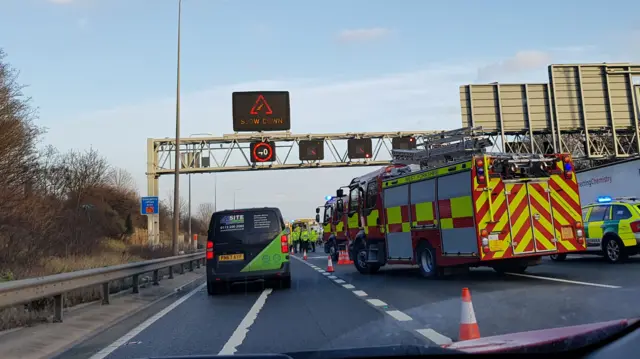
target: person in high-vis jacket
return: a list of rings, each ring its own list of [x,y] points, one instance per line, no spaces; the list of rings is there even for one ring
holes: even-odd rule
[[[308,229],[304,228],[301,232],[300,238],[302,247],[301,250],[301,251],[308,250],[309,248],[309,233]]]
[[[312,246],[312,251],[315,252],[316,252],[316,244],[318,239],[318,235],[317,231],[313,228],[312,227],[310,234],[310,242]]]
[[[296,252],[296,253],[300,251],[300,239],[301,231],[299,226],[298,226],[293,229],[292,237],[293,237],[294,248],[294,252]]]

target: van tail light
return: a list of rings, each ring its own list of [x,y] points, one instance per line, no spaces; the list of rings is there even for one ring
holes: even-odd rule
[[[640,221],[635,221],[630,224],[631,229],[633,233],[640,233]]]
[[[287,235],[282,235],[281,238],[281,253],[288,253],[289,251],[288,243],[288,239]]]
[[[215,254],[214,251],[214,243],[211,241],[207,241],[206,250],[206,258],[207,260],[211,260],[213,259]]]

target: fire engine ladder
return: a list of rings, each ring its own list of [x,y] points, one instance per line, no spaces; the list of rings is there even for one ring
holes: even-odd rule
[[[482,136],[482,127],[468,127],[444,132],[424,137],[424,148],[408,150],[392,149],[393,162],[398,164],[413,165],[420,165],[421,169],[445,165],[448,163],[468,160],[472,155],[484,153],[487,147],[492,146],[492,142],[487,138]]]

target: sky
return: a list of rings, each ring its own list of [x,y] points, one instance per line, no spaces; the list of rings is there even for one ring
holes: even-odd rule
[[[183,0],[181,78],[181,131],[184,138],[197,133],[232,134],[231,101],[232,91],[285,90],[291,93],[292,133],[334,133],[356,131],[416,131],[461,128],[459,86],[472,83],[547,83],[547,66],[556,63],[640,62],[640,26],[637,22],[640,1],[620,1],[606,4],[590,0],[537,1],[409,0],[400,1],[364,0],[310,2],[298,0]],[[96,148],[113,165],[131,172],[142,195],[146,194],[146,139],[175,136],[177,0],[2,0],[0,16],[0,45],[8,55],[7,60],[20,71],[20,82],[29,86],[25,90],[39,109],[38,123],[48,129],[44,142],[63,150]],[[216,201],[219,209],[236,207],[279,206],[287,218],[313,217],[315,208],[340,186],[348,184],[353,177],[369,172],[371,168],[347,168],[192,175],[192,205]],[[172,175],[160,177],[160,198],[168,198],[173,188]],[[187,178],[181,179],[181,193],[187,194]]]

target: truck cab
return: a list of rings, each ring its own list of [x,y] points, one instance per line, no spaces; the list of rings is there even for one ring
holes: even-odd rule
[[[338,261],[339,257],[339,250],[347,250],[348,240],[345,226],[346,222],[346,218],[344,210],[344,202],[347,198],[341,192],[341,196],[327,196],[325,205],[321,208],[324,208],[322,220],[320,217],[320,207],[316,209],[316,221],[322,225],[323,231],[322,239],[325,253],[331,255],[333,261]]]

